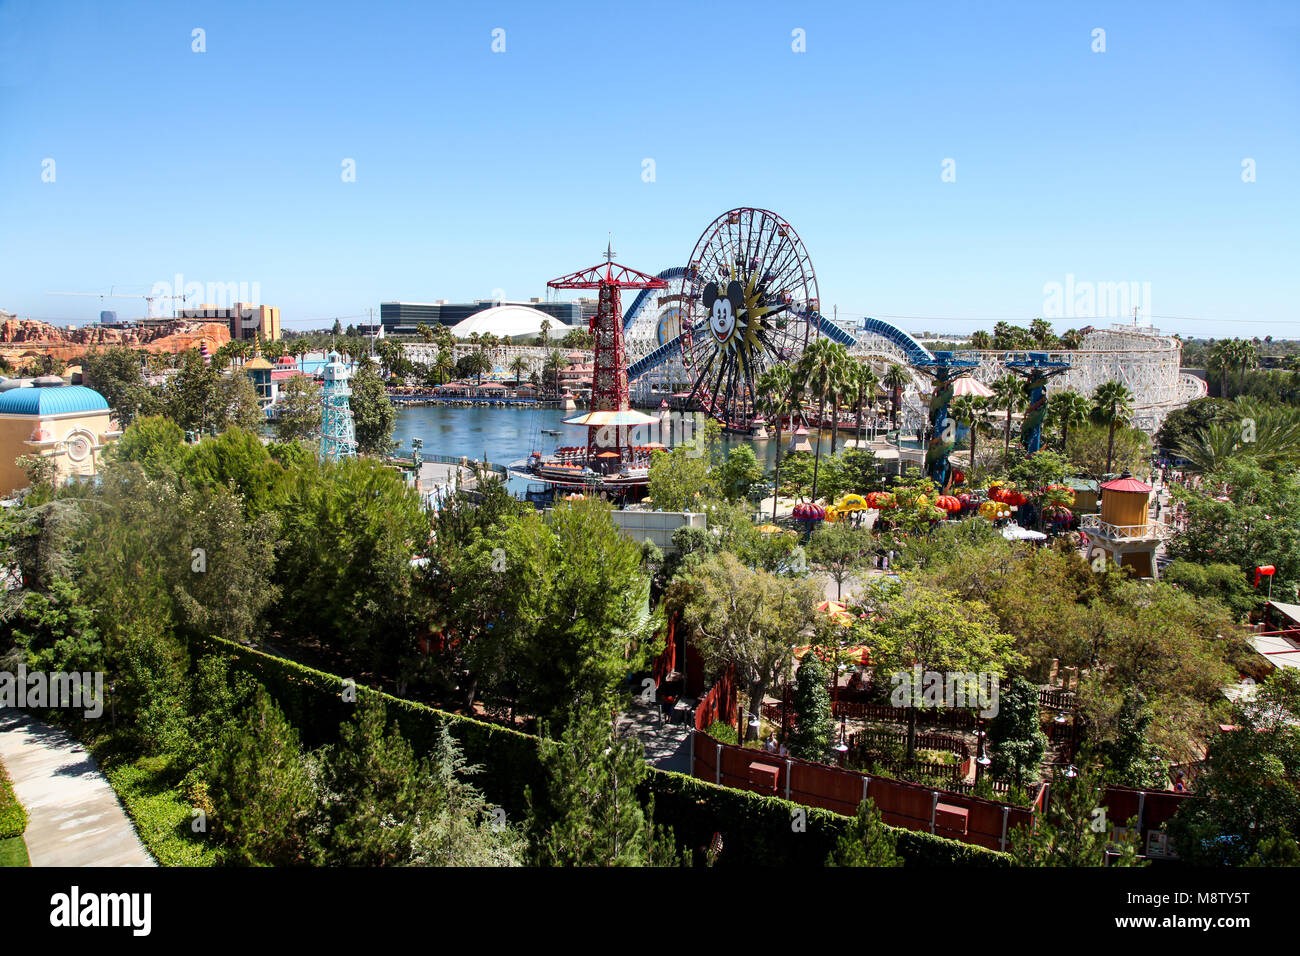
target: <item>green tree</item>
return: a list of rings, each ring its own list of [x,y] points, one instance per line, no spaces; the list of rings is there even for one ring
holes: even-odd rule
[[[992,764],[990,769],[993,776],[1024,788],[1037,781],[1040,763],[1047,746],[1047,739],[1041,728],[1040,721],[1038,688],[1023,678],[1017,677],[999,690],[998,711],[990,726],[990,737],[992,741]]]
[[[774,479],[776,490],[773,499],[773,520],[776,519],[780,493],[780,475],[782,452],[782,434],[786,417],[799,409],[802,389],[797,387],[791,366],[786,365],[776,365],[762,372],[755,386],[759,397],[759,406],[770,418],[774,426],[777,450]]]
[[[305,376],[292,376],[281,384],[276,404],[277,416],[274,421],[275,436],[281,441],[288,441],[308,439],[319,433],[321,413],[322,391],[320,384]]]
[[[1118,718],[1115,736],[1101,743],[1100,754],[1106,764],[1105,776],[1108,781],[1121,786],[1162,791],[1168,783],[1167,760],[1161,749],[1150,741],[1148,733],[1154,717],[1140,690],[1134,689],[1126,700]]]
[[[745,443],[731,449],[717,470],[717,483],[723,497],[728,501],[743,501],[748,497],[751,487],[763,480],[763,471],[751,446]]]
[[[870,798],[860,803],[857,815],[837,841],[836,847],[826,862],[828,866],[847,867],[897,867],[905,865],[896,851],[898,832],[884,824],[882,814]]]
[[[924,672],[1005,674],[1009,668],[1018,665],[1023,658],[1014,650],[1014,638],[999,631],[996,621],[982,602],[963,600],[951,591],[925,587],[906,577],[901,585],[874,584],[866,602],[879,609],[880,619],[872,622],[868,628],[873,650],[873,664],[881,674],[909,674],[918,664]],[[896,702],[908,709],[907,758],[912,759],[915,753],[916,707],[910,703],[915,695],[903,695],[904,699]]]
[[[1167,829],[1176,840],[1179,856],[1189,864],[1210,866],[1239,865],[1263,847],[1265,841],[1300,832],[1300,679],[1300,673],[1291,668],[1277,668],[1252,696],[1234,705],[1233,730],[1220,732],[1210,739],[1206,762],[1207,769],[1195,783],[1196,800],[1185,800]]]
[[[990,407],[1005,412],[1004,435],[1004,453],[1003,457],[1004,467],[1009,465],[1012,417],[1015,412],[1024,410],[1029,405],[1024,380],[1014,373],[1007,373],[995,381],[992,387],[994,394],[989,400]]]
[[[1111,380],[1098,386],[1093,395],[1093,420],[1107,428],[1108,433],[1106,463],[1106,474],[1112,474],[1115,430],[1120,426],[1128,424],[1131,419],[1135,398],[1123,383],[1116,380]]]
[[[381,379],[374,371],[367,368],[361,370],[352,381],[350,405],[353,417],[358,452],[365,454],[383,455],[391,450],[396,413]]]
[[[1047,419],[1049,423],[1060,430],[1061,438],[1060,448],[1063,454],[1067,448],[1070,429],[1084,425],[1088,420],[1091,410],[1091,406],[1087,398],[1073,389],[1066,389],[1049,396],[1048,403]]]
[[[49,672],[89,672],[103,669],[102,646],[91,610],[73,582],[63,578],[54,578],[47,590],[28,592],[10,624],[14,647],[24,656],[22,661],[29,669]]]
[[[899,428],[899,410],[901,405],[903,392],[910,380],[907,372],[903,366],[895,363],[890,365],[883,378],[881,384],[889,390],[891,407],[891,420],[894,428]]]
[[[820,598],[820,588],[812,581],[777,576],[745,567],[736,555],[724,552],[709,556],[694,569],[680,577],[669,589],[669,606],[680,610],[683,622],[691,629],[705,664],[715,672],[732,665],[748,688],[751,711],[757,712],[769,689],[790,673],[794,650],[803,639],[803,632],[814,624],[814,606]],[[743,711],[739,722],[745,723]]]
[[[822,525],[810,537],[808,549],[808,557],[813,566],[830,576],[837,586],[837,599],[842,598],[842,585],[862,564],[867,550],[871,545],[871,539],[862,531],[854,527],[845,520]]]
[[[710,468],[707,456],[702,455],[697,447],[686,445],[679,445],[669,451],[659,450],[652,454],[647,490],[657,510],[665,511],[694,511],[700,509],[700,499],[716,497],[718,493],[716,476]]]
[[[261,629],[263,613],[279,596],[279,588],[272,584],[279,517],[266,513],[246,520],[240,499],[225,485],[187,491],[179,500],[180,527],[169,575],[181,622],[191,635],[199,636],[211,634],[238,641],[255,635]]]
[[[115,346],[104,350],[92,349],[82,358],[83,382],[103,395],[122,428],[127,428],[138,415],[155,413],[158,409],[158,399],[144,383],[141,358],[136,351],[124,346]]]
[[[163,391],[163,403],[166,415],[184,429],[205,432],[215,425],[217,420],[219,375],[216,370],[205,364],[197,349],[184,353],[183,363],[180,369],[168,382]]]
[[[808,392],[818,401],[818,429],[825,427],[827,402],[832,400],[838,405],[842,359],[829,338],[816,338],[805,350],[800,358],[796,375],[805,382]],[[821,458],[821,441],[818,433],[815,451],[811,495],[815,501],[817,495],[818,474]]]
[[[794,728],[788,733],[788,745],[792,755],[805,760],[822,761],[826,757],[830,739],[832,711],[826,670],[815,654],[810,653],[805,656],[796,673],[793,706],[795,717]]]
[[[214,828],[224,837],[236,862],[246,865],[306,865],[309,861],[309,831],[317,799],[308,764],[301,749],[299,735],[264,689],[259,688],[242,722],[230,729],[214,755],[214,764],[209,773]]]
[[[968,429],[970,448],[969,468],[975,469],[977,439],[980,434],[989,432],[986,416],[987,400],[979,396],[971,395],[962,395],[954,398],[949,407],[949,412],[958,425]]]
[[[1084,769],[1071,776],[1060,772],[1052,783],[1048,807],[1031,828],[1019,827],[1013,829],[1010,842],[1012,855],[1018,865],[1036,867],[1098,867],[1107,865],[1107,846],[1114,846],[1117,851],[1113,865],[1130,867],[1145,865],[1138,857],[1131,826],[1129,837],[1112,842],[1110,834],[1111,825],[1101,804],[1102,792],[1101,779],[1097,773]]]
[[[643,809],[638,794],[638,786],[649,772],[639,740],[617,735],[608,705],[584,703],[574,711],[558,743],[543,736],[539,743],[539,756],[546,775],[545,793],[528,792],[528,825],[538,864],[549,866],[671,866],[680,863],[671,833],[654,824],[652,803]]]
[[[1170,543],[1170,557],[1202,565],[1229,564],[1239,569],[1243,576],[1251,576],[1256,565],[1273,564],[1276,569],[1272,585],[1275,594],[1293,594],[1300,583],[1300,475],[1273,473],[1250,459],[1228,461],[1207,476],[1201,488],[1176,488],[1175,499],[1186,510],[1186,530]]]

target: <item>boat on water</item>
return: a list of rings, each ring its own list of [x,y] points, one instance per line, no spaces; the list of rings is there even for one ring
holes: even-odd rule
[[[558,436],[562,434],[561,430],[557,429],[552,429],[544,428],[540,430],[544,434],[554,436]]]

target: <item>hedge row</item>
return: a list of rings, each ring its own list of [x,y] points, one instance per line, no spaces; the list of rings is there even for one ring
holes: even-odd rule
[[[3,766],[0,764],[0,840],[18,837],[25,831],[28,820],[26,812],[13,791],[11,782]]]
[[[655,819],[672,827],[676,840],[700,862],[715,833],[722,833],[724,847],[718,865],[741,866],[822,867],[851,818],[818,808],[808,807],[778,798],[719,786],[684,775],[653,769],[642,786],[642,797],[653,799]],[[488,799],[514,816],[526,813],[525,788],[540,789],[544,782],[535,737],[358,686],[357,696],[380,694],[402,733],[420,753],[428,750],[445,722],[460,744],[468,762],[482,768],[472,780]],[[316,746],[337,740],[339,725],[350,718],[353,705],[342,700],[344,681],[340,677],[217,638],[207,638],[192,648],[196,654],[219,653],[231,664],[261,682],[300,731],[307,746]],[[980,847],[900,828],[898,849],[910,866],[1008,866],[1009,857]],[[802,827],[796,825],[799,811],[803,814]]]

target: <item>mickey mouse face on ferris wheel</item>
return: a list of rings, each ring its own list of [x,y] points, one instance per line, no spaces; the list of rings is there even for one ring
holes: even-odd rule
[[[739,314],[744,305],[743,287],[739,281],[733,280],[728,284],[725,296],[721,295],[718,283],[710,282],[704,287],[702,300],[705,307],[710,310],[709,323],[710,330],[719,344],[726,345],[733,337],[737,328]]]

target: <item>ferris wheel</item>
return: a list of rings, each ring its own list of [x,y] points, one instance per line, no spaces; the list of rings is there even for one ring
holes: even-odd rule
[[[765,370],[775,365],[795,363],[814,336],[820,316],[816,276],[804,245],[788,222],[768,210],[745,207],[732,210],[718,217],[702,234],[686,267],[684,312],[681,318],[682,363],[692,384],[691,395],[701,408],[732,430],[748,431],[756,417],[756,382]]]

